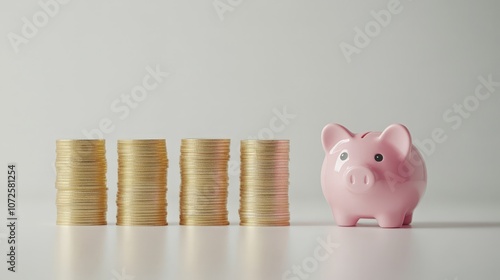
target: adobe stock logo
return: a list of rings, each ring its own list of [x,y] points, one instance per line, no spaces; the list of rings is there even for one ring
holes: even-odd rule
[[[403,6],[401,4],[399,0],[390,0],[387,5],[387,9],[383,9],[377,12],[372,10],[370,13],[373,19],[366,23],[363,29],[356,26],[354,29],[355,35],[354,34],[353,45],[345,42],[341,42],[339,46],[342,52],[348,63],[350,63],[352,60],[351,56],[355,54],[360,54],[362,50],[369,46],[372,40],[380,35],[382,29],[388,26],[391,22],[393,15],[397,15],[403,10]]]
[[[318,245],[314,248],[312,256],[305,257],[299,265],[293,265],[290,269],[285,271],[282,275],[281,280],[300,280],[307,279],[319,269],[321,263],[325,261],[333,255],[336,249],[340,247],[340,243],[333,242],[331,235],[326,236],[326,240],[319,237],[316,240]]]
[[[479,109],[482,103],[489,99],[500,87],[500,81],[493,79],[493,73],[486,76],[477,76],[478,81],[473,92],[463,98],[462,102],[455,103],[442,114],[444,123],[448,124],[452,130],[456,130],[460,128],[465,120],[471,117],[473,112]],[[434,154],[439,146],[448,140],[449,136],[444,126],[436,127],[431,131],[430,136],[423,139],[414,139],[413,143],[422,154],[423,158],[428,158]],[[395,187],[397,183],[406,181],[406,178],[410,177],[423,163],[418,155],[413,154],[411,158],[404,162],[398,169],[397,175],[391,172],[386,172],[384,175],[389,184],[390,191],[396,191]]]
[[[457,130],[462,127],[464,121],[472,116],[473,113],[479,109],[481,105],[494,95],[500,88],[500,80],[493,80],[493,74],[488,74],[486,77],[482,76],[477,77],[478,81],[473,92],[464,97],[461,102],[455,103],[443,112],[442,116],[444,123],[451,127],[451,130]],[[432,130],[430,137],[420,140],[415,138],[414,145],[422,152],[424,156],[431,156],[435,152],[438,145],[442,144],[448,140],[448,134],[444,126],[440,127],[437,127]]]
[[[276,107],[271,110],[273,114],[269,121],[267,126],[261,128],[257,133],[257,135],[247,136],[247,139],[270,140],[273,140],[277,134],[284,132],[287,127],[291,125],[292,121],[297,118],[297,114],[291,113],[285,104],[280,110]],[[228,164],[228,174],[231,176],[235,176],[239,175],[240,169],[240,163],[239,158],[237,160],[231,159]]]
[[[213,4],[215,10],[220,20],[220,21],[224,21],[224,14],[228,12],[232,12],[244,1],[242,0],[214,0],[212,4]]]
[[[123,93],[120,97],[113,100],[110,105],[110,110],[117,115],[118,119],[122,121],[129,117],[132,111],[140,106],[141,103],[145,101],[152,92],[170,76],[170,72],[165,72],[160,69],[160,64],[154,68],[148,65],[145,69],[147,74],[142,77],[142,82],[131,88],[130,93]],[[109,117],[102,117],[98,123],[97,127],[89,130],[85,129],[81,130],[86,139],[102,139],[107,134],[114,132],[116,125],[115,126],[116,121]]]
[[[38,3],[41,9],[32,15],[31,20],[26,17],[22,17],[21,20],[23,23],[21,30],[20,35],[11,31],[7,35],[10,43],[16,54],[20,51],[19,47],[23,44],[26,44],[38,34],[39,30],[47,25],[50,19],[54,17],[59,14],[61,7],[60,5],[64,5],[70,2],[70,0],[40,0]]]
[[[115,270],[112,270],[113,278],[110,279],[112,280],[134,280],[135,278],[135,276],[131,275],[126,273],[125,268],[122,268],[121,273]]]
[[[257,137],[253,136],[248,136],[248,139],[269,140],[274,139],[276,133],[280,133],[284,131],[288,125],[290,125],[291,121],[295,119],[297,116],[296,114],[292,114],[287,110],[287,106],[283,106],[281,111],[276,108],[272,108],[273,115],[269,121],[268,127],[265,127],[259,130],[257,134]]]

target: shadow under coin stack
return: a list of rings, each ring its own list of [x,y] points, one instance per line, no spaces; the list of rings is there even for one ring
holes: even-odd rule
[[[240,225],[251,226],[288,226],[290,218],[288,197],[289,179],[289,140],[241,140],[240,202],[240,207],[239,211],[240,219]]]
[[[228,165],[230,145],[230,139],[182,139],[181,146],[180,166],[181,174],[180,209],[180,225],[228,225],[227,196],[228,198]]]
[[[105,140],[56,140],[56,182],[57,196],[56,200],[57,210],[57,225],[106,225],[107,199],[106,174],[107,168],[105,154]]]
[[[162,226],[167,225],[166,217],[167,213],[166,207],[167,205],[166,197],[167,189],[167,173],[168,163],[166,147],[166,143],[164,139],[152,139],[150,140],[118,140],[118,182],[117,205],[117,225],[129,225]]]

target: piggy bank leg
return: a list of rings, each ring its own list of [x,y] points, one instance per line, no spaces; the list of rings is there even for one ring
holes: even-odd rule
[[[403,224],[403,225],[407,225],[411,224],[412,220],[412,213],[407,213],[404,219]]]
[[[380,215],[377,217],[375,217],[380,227],[387,228],[397,228],[402,227],[404,220],[405,216],[403,214],[399,213],[397,214],[384,214]]]
[[[346,227],[355,226],[357,223],[359,219],[359,217],[357,217],[350,215],[346,213],[340,213],[336,212],[334,215],[334,218],[337,225],[342,227]]]

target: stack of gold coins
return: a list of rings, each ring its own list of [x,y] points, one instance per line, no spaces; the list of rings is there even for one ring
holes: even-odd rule
[[[117,217],[117,225],[130,225],[161,226],[166,225],[167,207],[166,195],[167,191],[167,173],[168,163],[166,145],[165,139],[152,139],[150,140],[118,140],[118,170]]]
[[[241,147],[240,200],[240,207],[239,211],[240,219],[240,225],[271,226],[288,226],[290,219],[288,195],[289,179],[289,140],[241,140]]]
[[[230,145],[230,139],[182,139],[181,145],[180,168],[181,172],[180,211],[180,225],[228,225],[227,196],[228,198],[228,165]]]
[[[105,140],[56,140],[56,182],[57,196],[56,200],[57,210],[57,225],[103,225],[107,224],[106,218],[107,206],[107,198],[106,175],[107,167],[105,153]]]

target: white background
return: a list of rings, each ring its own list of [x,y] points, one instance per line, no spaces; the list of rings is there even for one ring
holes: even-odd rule
[[[341,246],[307,275],[311,279],[495,279],[499,277],[500,244],[498,158],[500,86],[494,87],[489,97],[479,101],[462,115],[454,111],[454,104],[472,102],[480,76],[500,82],[500,4],[496,1],[458,1],[402,0],[387,26],[380,28],[356,54],[345,56],[339,46],[343,43],[355,46],[356,27],[363,29],[374,20],[371,11],[387,10],[390,1],[235,1],[219,0],[232,8],[222,13],[217,12],[212,1],[72,1],[59,7],[44,25],[18,45],[10,43],[12,36],[23,36],[23,16],[33,23],[33,16],[44,12],[38,1],[0,1],[0,62],[1,126],[0,163],[18,162],[20,176],[19,274],[6,273],[5,264],[0,265],[0,271],[11,279],[70,279],[71,270],[88,279],[120,279],[112,271],[130,270],[137,279],[152,279],[167,275],[188,278],[239,278],[245,275],[250,279],[279,279],[286,270],[312,256],[320,238],[330,237]],[[359,227],[346,229],[336,227],[321,191],[319,174],[323,157],[320,139],[321,127],[330,122],[339,122],[355,132],[382,130],[391,123],[402,123],[408,126],[415,142],[424,143],[437,129],[444,132],[445,140],[424,152],[429,176],[427,191],[415,214],[413,228],[388,231],[366,222]],[[285,110],[294,116],[272,133],[274,138],[291,140],[290,187],[292,227],[284,229],[249,229],[238,227],[238,174],[239,140],[266,134],[278,112]],[[55,140],[61,138],[85,138],[84,131],[96,130],[103,119],[110,119],[113,130],[102,134],[107,141],[109,226],[97,228],[64,228],[55,226]],[[125,229],[115,228],[116,160],[116,140],[126,138],[166,138],[170,163],[168,178],[168,227]],[[229,208],[232,226],[220,229],[178,227],[179,168],[178,163],[180,138],[228,138],[232,139]],[[112,105],[141,85],[148,66],[170,74],[125,116],[112,109]],[[0,232],[0,253],[6,252],[5,231],[3,226]],[[5,209],[6,191],[0,191],[0,208]]]

